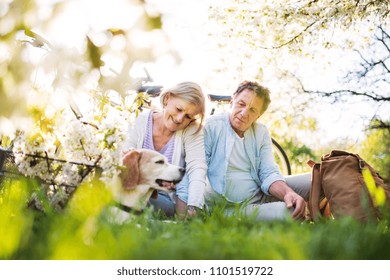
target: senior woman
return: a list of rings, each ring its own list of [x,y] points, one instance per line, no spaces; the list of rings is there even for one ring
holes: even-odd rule
[[[187,216],[191,217],[196,215],[196,210],[204,207],[204,194],[206,183],[207,166],[205,157],[203,131],[202,131],[205,115],[205,97],[200,86],[193,82],[182,82],[162,92],[160,96],[160,102],[162,106],[162,110],[143,110],[141,114],[137,117],[133,125],[129,127],[127,143],[127,148],[144,148],[154,150],[166,156],[171,164],[179,165],[186,169],[185,175],[181,182],[174,187],[176,191],[173,195],[163,192],[159,192],[157,199],[151,198],[149,202],[157,210],[162,210],[169,218],[176,214],[180,217]]]

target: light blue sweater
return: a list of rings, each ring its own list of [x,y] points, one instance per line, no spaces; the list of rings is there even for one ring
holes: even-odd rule
[[[228,169],[228,160],[231,154],[234,142],[235,133],[230,124],[229,119],[229,114],[225,112],[220,114],[209,117],[205,122],[204,132],[206,159],[208,166],[208,176],[212,189],[217,193],[225,196],[226,192],[226,173]],[[244,143],[246,152],[250,157],[250,173],[253,179],[260,188],[264,194],[269,195],[269,189],[272,183],[279,180],[286,181],[281,173],[279,168],[275,162],[272,150],[272,141],[270,135],[266,126],[260,123],[256,122],[244,133]],[[248,196],[245,200],[252,198],[257,193],[252,190],[248,190]]]

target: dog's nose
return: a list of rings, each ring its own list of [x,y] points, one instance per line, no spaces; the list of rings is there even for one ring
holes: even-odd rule
[[[180,171],[181,176],[184,176],[185,172],[185,168],[179,168],[179,173]]]

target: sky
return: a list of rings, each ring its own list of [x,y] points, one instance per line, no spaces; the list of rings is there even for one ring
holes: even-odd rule
[[[169,85],[185,80],[191,80],[201,84],[206,94],[230,94],[235,88],[238,82],[234,80],[234,73],[227,73],[217,74],[211,70],[218,65],[215,44],[208,35],[208,30],[216,27],[207,21],[209,1],[203,0],[150,0],[149,12],[156,9],[163,14],[163,30],[167,36],[166,40],[174,47],[182,61],[178,65],[175,57],[168,55],[161,56],[153,63],[146,64],[156,84]],[[142,13],[142,9],[136,9],[125,0],[105,0],[101,1],[87,0],[69,1],[66,9],[55,19],[47,30],[47,34],[53,43],[69,47],[77,47],[84,39],[86,33],[92,29],[96,31],[103,30],[114,26],[126,29],[134,23],[134,19]],[[371,114],[373,109],[366,104],[359,104],[355,106],[347,106],[341,103],[337,104],[325,103],[321,104],[313,104],[313,110],[317,112],[319,126],[320,126],[319,134],[311,140],[324,144],[335,139],[350,137],[357,140],[362,139],[362,133],[365,123],[356,114],[356,110],[364,111]],[[317,69],[313,69],[314,65],[304,64],[299,69],[307,79],[319,83],[333,79],[331,71],[321,71]],[[136,75],[142,74],[142,66],[135,70]],[[50,3],[56,0],[40,0],[41,3]],[[45,8],[39,12],[45,17]]]

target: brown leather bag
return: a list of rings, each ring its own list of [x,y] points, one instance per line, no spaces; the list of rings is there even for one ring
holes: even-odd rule
[[[357,154],[337,150],[333,150],[330,154],[322,155],[320,164],[309,160],[308,165],[312,167],[312,182],[308,206],[311,220],[317,220],[322,217],[338,219],[342,217],[349,216],[363,222],[373,219],[377,220],[381,218],[384,213],[389,216],[390,204],[390,187],[385,184],[383,180],[375,170]],[[365,166],[369,170],[374,180],[377,187],[383,187],[386,198],[384,207],[384,211],[375,205],[363,178],[362,171]]]

